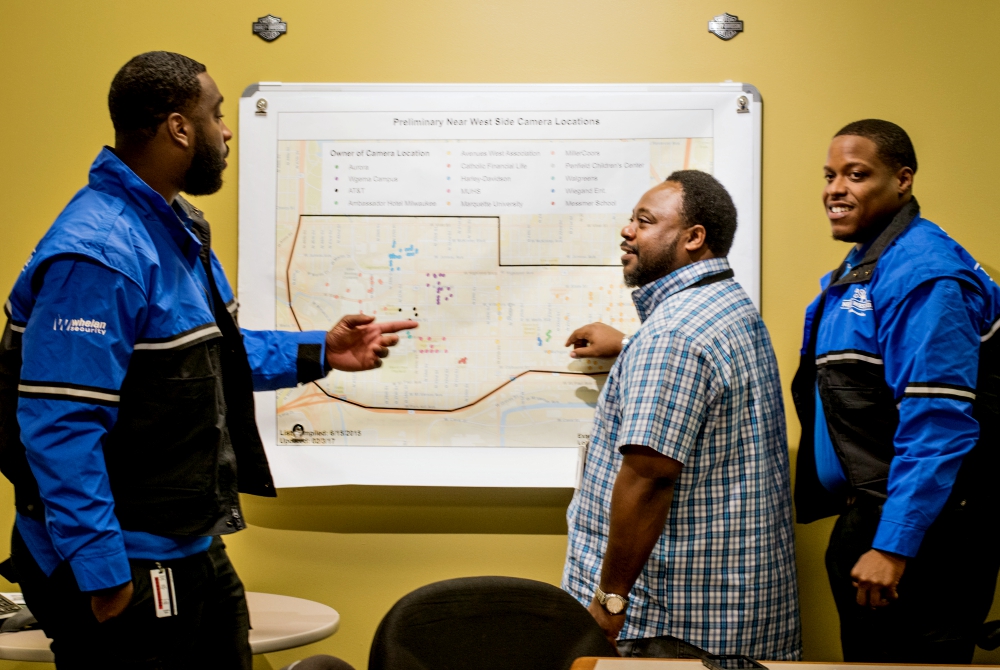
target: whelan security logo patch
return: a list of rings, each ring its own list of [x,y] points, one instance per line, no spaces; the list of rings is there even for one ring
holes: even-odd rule
[[[866,289],[858,287],[854,291],[852,298],[841,301],[841,309],[846,310],[853,314],[864,317],[866,312],[872,311],[873,307],[871,301],[868,297]]]
[[[53,330],[88,333],[94,333],[104,336],[106,332],[107,323],[98,320],[78,318],[74,319],[69,319],[58,317],[53,321]]]

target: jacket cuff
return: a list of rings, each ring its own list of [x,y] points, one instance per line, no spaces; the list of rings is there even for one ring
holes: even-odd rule
[[[912,558],[916,555],[927,529],[921,529],[901,524],[883,518],[880,522],[871,548]]]
[[[83,592],[89,592],[112,588],[124,585],[132,579],[131,570],[124,547],[119,551],[110,555],[75,557],[69,561],[79,588]]]
[[[328,374],[329,370],[326,364],[325,347],[326,331],[308,331],[300,334],[296,359],[296,382],[302,384],[323,378]]]

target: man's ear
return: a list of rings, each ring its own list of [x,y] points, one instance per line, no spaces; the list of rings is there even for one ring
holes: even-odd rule
[[[684,247],[689,254],[695,254],[705,248],[707,237],[707,233],[705,227],[699,223],[688,228],[684,231],[685,239]]]
[[[898,193],[900,197],[906,194],[908,191],[912,189],[914,176],[913,168],[907,167],[902,167],[897,172],[896,176],[898,183]]]
[[[190,120],[180,113],[175,112],[170,114],[164,122],[165,131],[171,142],[185,150],[191,146],[193,139],[194,130]]]

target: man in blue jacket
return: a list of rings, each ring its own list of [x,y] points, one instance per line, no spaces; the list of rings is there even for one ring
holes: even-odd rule
[[[798,454],[795,499],[799,523],[839,514],[825,559],[840,618],[845,661],[870,662],[971,663],[977,633],[991,606],[1000,563],[998,547],[997,422],[1000,367],[997,360],[1000,320],[1000,290],[982,267],[938,226],[923,218],[911,190],[918,165],[910,138],[899,126],[879,119],[851,123],[834,136],[827,158],[823,199],[834,238],[854,245],[841,266],[821,280],[822,293],[807,309],[800,367],[793,383],[793,394],[803,433]]]
[[[235,298],[210,244],[210,230],[201,213],[178,194],[210,194],[220,189],[231,132],[221,118],[222,96],[202,65],[177,53],[151,52],[135,57],[118,72],[109,91],[109,106],[115,130],[115,149],[104,148],[92,166],[88,186],[79,191],[38,244],[5,304],[7,320],[0,349],[0,467],[15,486],[16,515],[11,559],[28,605],[48,635],[59,667],[251,668],[247,610],[242,586],[218,537],[245,528],[238,492],[275,496],[274,487],[254,418],[253,392],[292,386],[324,377],[332,369],[359,371],[375,368],[399,338],[393,332],[417,326],[410,321],[375,324],[370,316],[346,316],[328,332],[249,331],[238,328]]]

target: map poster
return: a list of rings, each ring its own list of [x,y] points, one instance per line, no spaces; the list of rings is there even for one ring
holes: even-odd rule
[[[326,483],[439,483],[459,474],[406,477],[344,476],[342,470],[394,460],[387,468],[452,469],[482,454],[478,475],[464,481],[490,481],[490,469],[537,467],[561,470],[560,475],[528,477],[533,481],[572,486],[582,451],[587,447],[597,399],[613,360],[570,358],[564,341],[576,327],[600,320],[630,335],[640,324],[620,267],[620,233],[640,195],[678,169],[716,171],[712,113],[701,110],[489,112],[288,112],[280,116],[273,151],[273,223],[252,233],[273,251],[273,271],[265,295],[245,295],[244,228],[241,224],[241,320],[252,298],[251,321],[270,310],[275,329],[324,330],[348,313],[372,314],[379,320],[415,319],[421,327],[405,333],[381,368],[363,373],[334,372],[317,382],[258,396],[259,421],[280,486]],[[342,473],[327,478],[313,468]]]

